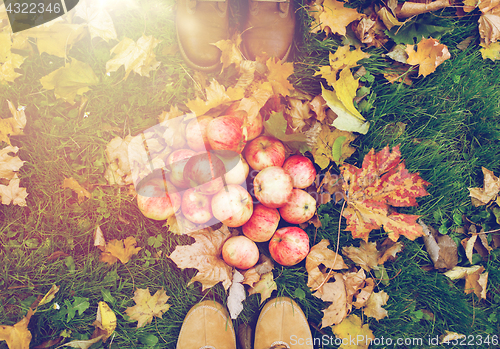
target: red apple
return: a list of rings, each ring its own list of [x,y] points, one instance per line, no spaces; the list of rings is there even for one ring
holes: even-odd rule
[[[287,203],[292,193],[293,188],[291,176],[284,171],[281,167],[271,166],[272,167],[267,167],[260,171],[255,177],[253,182],[254,186],[254,193],[256,198],[264,205],[271,208],[279,208]]]
[[[241,269],[248,269],[254,266],[258,262],[259,258],[259,251],[257,245],[251,240],[244,236],[239,235],[229,238],[224,244],[222,248],[222,256],[224,260],[228,265]]]
[[[164,220],[174,215],[176,211],[180,208],[181,202],[181,197],[176,188],[169,182],[159,177],[155,177],[143,183],[139,183],[137,191],[137,201],[140,211],[148,218],[159,220]]]
[[[196,151],[207,151],[211,149],[207,136],[207,127],[210,121],[213,120],[213,117],[208,115],[204,115],[190,121],[186,127],[186,137],[188,145],[190,148]]]
[[[189,183],[184,177],[184,168],[189,159],[197,154],[193,150],[189,149],[180,149],[172,152],[168,157],[166,162],[170,169],[169,179],[176,187],[181,188],[189,188]]]
[[[243,126],[243,121],[238,116],[221,116],[210,121],[207,127],[207,137],[212,149],[217,150],[229,150],[237,153],[241,153],[246,143],[246,130]]]
[[[263,118],[260,112],[258,114],[253,117],[249,116],[247,119],[247,142],[256,138],[262,133],[263,125]]]
[[[273,259],[278,263],[284,266],[293,266],[305,259],[309,252],[309,237],[305,231],[297,227],[292,226],[279,229],[274,234],[269,243],[269,251]]]
[[[242,230],[245,236],[256,242],[262,242],[269,241],[273,235],[277,228],[280,220],[280,215],[277,209],[273,208],[269,208],[261,204],[258,204],[254,206],[252,215],[248,222],[247,222],[242,226]]]
[[[282,142],[278,139],[266,136],[259,136],[250,142],[245,149],[244,156],[251,168],[259,171],[267,167],[274,166],[282,166],[285,160],[285,148]]]
[[[279,210],[281,217],[286,221],[293,224],[299,224],[303,223],[307,221],[313,217],[316,210],[316,201],[310,194],[305,191],[301,189],[293,189],[292,194],[288,202],[283,206]]]
[[[214,217],[229,227],[239,227],[246,223],[251,217],[253,210],[253,203],[252,198],[245,188],[238,185],[231,184],[226,186],[215,195],[212,198],[211,204]]]
[[[249,173],[249,168],[248,164],[242,156],[238,153],[238,157],[233,157],[230,159],[220,157],[224,163],[226,167],[226,173],[224,176],[226,184],[241,184],[245,182],[247,177]]]
[[[304,189],[310,186],[314,181],[316,177],[316,170],[312,162],[307,157],[300,155],[295,155],[288,158],[283,164],[283,168],[292,178],[294,188]]]
[[[185,179],[189,181],[190,187],[194,188],[197,187],[197,190],[203,194],[208,195],[212,195],[221,190],[224,185],[222,176],[225,174],[225,167],[223,162],[215,155],[211,151],[197,154],[189,159],[184,168],[183,174]]]
[[[182,212],[185,217],[190,221],[197,224],[202,224],[207,222],[213,217],[211,209],[211,197],[197,192],[194,188],[190,188],[183,193],[181,207]]]

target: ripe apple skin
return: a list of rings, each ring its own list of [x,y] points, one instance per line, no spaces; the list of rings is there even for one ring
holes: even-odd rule
[[[181,188],[189,188],[189,181],[185,180],[183,172],[186,164],[190,158],[197,154],[192,149],[179,149],[172,152],[168,157],[166,162],[170,169],[169,179],[176,187]]]
[[[263,125],[263,118],[259,111],[255,116],[251,114],[249,116],[246,111],[237,109],[240,107],[240,100],[232,104],[224,113],[224,115],[233,115],[241,118],[244,123],[246,120],[247,136],[247,141],[253,140],[257,137],[262,133]]]
[[[282,142],[278,139],[266,136],[259,136],[250,142],[245,149],[244,156],[251,168],[260,171],[267,167],[274,166],[281,167],[285,160],[285,148]]]
[[[253,213],[251,217],[242,227],[243,234],[253,241],[258,242],[262,242],[269,241],[275,232],[278,226],[280,219],[280,215],[277,209],[273,208],[269,208],[261,204],[256,204],[253,209]]]
[[[244,158],[239,153],[239,160],[234,159],[230,159],[220,158],[224,163],[226,167],[226,173],[224,177],[227,184],[241,184],[245,182],[247,177],[249,173],[249,168],[248,164]]]
[[[286,221],[293,224],[299,224],[303,223],[307,221],[313,217],[316,210],[316,201],[310,194],[305,191],[301,189],[293,189],[292,194],[288,202],[283,206],[279,208],[279,212],[282,218]]]
[[[186,139],[189,147],[193,150],[198,152],[203,151],[207,151],[211,149],[207,136],[207,128],[210,121],[213,120],[213,117],[208,115],[204,115],[190,121],[186,127]]]
[[[197,187],[197,190],[203,194],[208,195],[213,195],[222,189],[224,185],[222,176],[225,174],[225,167],[223,162],[214,154],[210,151],[200,153],[190,158],[185,165],[183,173],[184,179],[188,181],[191,188]]]
[[[246,131],[243,127],[243,122],[241,118],[236,116],[227,115],[218,117],[210,121],[207,127],[207,137],[212,149],[217,150],[229,150],[237,153],[241,153],[246,144],[246,140],[247,136]]]
[[[309,252],[309,238],[306,232],[298,227],[291,226],[278,229],[269,242],[269,251],[273,259],[278,263],[284,266],[293,266],[305,259]]]
[[[291,176],[284,171],[281,167],[275,166],[267,167],[260,171],[255,177],[253,182],[254,186],[254,193],[256,198],[264,205],[271,208],[279,208],[287,203],[292,193],[293,187]]]
[[[211,197],[197,192],[194,188],[190,188],[183,193],[181,205],[181,209],[184,216],[190,221],[197,224],[202,224],[207,222],[213,217],[211,209]]]
[[[164,220],[174,215],[176,211],[180,208],[181,202],[181,197],[176,188],[169,182],[160,177],[156,177],[149,180],[143,184],[141,182],[137,191],[137,201],[140,211],[148,218],[156,220]]]
[[[235,267],[239,269],[248,269],[254,266],[258,262],[259,258],[259,251],[257,245],[251,240],[245,236],[240,235],[229,238],[224,244],[222,248],[222,256],[224,261],[229,265]]]
[[[310,186],[314,182],[317,173],[315,168],[312,162],[307,157],[300,155],[293,155],[286,160],[283,165],[283,168],[292,178],[294,188],[304,189]]]
[[[225,186],[216,194],[212,198],[211,204],[214,217],[229,227],[239,227],[246,223],[250,218],[253,212],[253,202],[251,196],[244,188],[239,185],[230,184],[230,185]]]

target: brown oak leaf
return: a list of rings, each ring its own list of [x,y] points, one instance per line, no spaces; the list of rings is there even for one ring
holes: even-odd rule
[[[225,241],[232,236],[228,228],[223,225],[220,229],[216,230],[209,228],[186,234],[195,239],[195,243],[184,246],[177,246],[171,254],[169,258],[176,263],[177,266],[182,269],[187,268],[195,268],[199,272],[190,280],[189,284],[193,283],[197,281],[201,282],[203,291],[221,282],[227,291],[232,282],[233,268],[226,264],[222,258],[222,247]]]
[[[152,297],[149,290],[147,287],[146,289],[136,289],[133,299],[137,305],[129,307],[125,310],[126,314],[133,320],[138,321],[137,328],[140,328],[147,324],[151,323],[154,317],[162,318],[162,315],[171,307],[167,302],[170,297],[166,295],[166,291],[162,289],[157,291]]]
[[[401,163],[401,154],[398,146],[394,147],[391,152],[387,146],[376,154],[373,148],[365,157],[361,169],[345,163],[341,168],[341,173],[344,179],[343,189],[348,194],[343,214],[347,222],[347,230],[352,232],[353,238],[360,238],[367,242],[369,234],[372,230],[383,227],[392,241],[397,241],[401,234],[412,240],[424,234],[421,226],[416,222],[418,216],[398,213],[392,207],[405,207],[418,205],[415,198],[428,195],[425,186],[431,185],[421,178],[418,173],[410,173],[405,167],[404,161]]]
[[[500,191],[500,178],[495,176],[493,172],[483,167],[482,166],[482,170],[484,177],[484,183],[483,188],[468,188],[470,195],[472,203],[475,207],[489,204],[491,201],[496,200],[500,202],[500,199],[497,199]]]

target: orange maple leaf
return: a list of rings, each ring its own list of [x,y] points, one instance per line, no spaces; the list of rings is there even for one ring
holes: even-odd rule
[[[388,146],[376,154],[373,148],[365,157],[361,169],[347,163],[341,167],[341,172],[344,179],[343,189],[347,194],[346,206],[342,214],[347,219],[347,226],[346,230],[351,231],[354,238],[361,238],[368,242],[368,236],[371,230],[382,227],[389,233],[390,240],[397,241],[401,234],[412,240],[419,236],[425,235],[422,228],[416,221],[420,216],[403,214],[394,211],[390,206],[399,207],[417,206],[416,198],[428,195],[424,187],[431,184],[421,178],[418,173],[409,173],[401,159],[399,144],[390,151]]]
[[[129,236],[124,241],[115,239],[106,244],[104,250],[101,254],[100,261],[106,262],[111,265],[115,263],[118,260],[124,264],[128,262],[132,256],[138,253],[142,248],[140,247],[136,247],[137,243],[134,237]]]
[[[417,46],[417,50],[416,52],[413,45],[407,45],[406,52],[408,55],[407,63],[413,65],[419,65],[419,76],[421,75],[426,76],[434,72],[439,65],[451,57],[447,47],[435,39],[431,38],[427,39],[422,39]]]
[[[292,75],[294,71],[293,63],[289,62],[288,63],[284,63],[274,58],[270,58],[266,61],[266,65],[268,69],[267,80],[271,83],[273,90],[275,94],[280,94],[283,96],[290,96],[290,90],[293,90],[293,85],[288,81],[288,77]]]

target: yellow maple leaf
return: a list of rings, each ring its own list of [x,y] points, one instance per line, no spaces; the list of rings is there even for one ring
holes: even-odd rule
[[[494,173],[482,166],[482,170],[484,177],[484,183],[483,188],[468,188],[472,202],[475,207],[489,204],[491,201],[496,200],[500,192],[500,178],[494,175]]]
[[[111,265],[115,263],[118,260],[125,265],[129,261],[131,257],[139,252],[143,248],[139,247],[136,247],[137,243],[134,237],[129,236],[124,240],[117,240],[115,239],[106,244],[104,250],[101,254],[100,260],[107,263]]]
[[[64,188],[68,188],[74,191],[78,196],[78,202],[81,203],[86,198],[90,198],[91,196],[92,195],[73,178],[71,177],[69,178],[65,178],[61,187],[64,189]]]
[[[352,68],[358,66],[358,61],[370,57],[370,55],[362,51],[360,47],[359,47],[354,50],[350,50],[350,45],[345,45],[337,48],[335,53],[329,52],[329,66],[321,66],[319,71],[314,74],[315,76],[319,75],[325,79],[330,86],[334,86],[333,85],[337,79],[337,73],[341,70],[347,68]]]
[[[339,348],[352,349],[368,349],[371,343],[375,338],[374,334],[370,329],[368,324],[363,325],[360,317],[354,314],[352,314],[348,317],[341,323],[332,327],[332,330],[336,337],[342,341],[342,343]],[[352,338],[360,339],[353,343]]]
[[[243,59],[242,54],[239,48],[242,41],[241,34],[235,33],[231,39],[225,40],[221,40],[213,44],[217,47],[222,51],[220,60],[223,65],[222,70],[230,66],[233,62],[238,69]]]
[[[17,156],[13,156],[9,154],[16,154],[19,149],[18,147],[12,147],[10,145],[0,150],[0,178],[8,179],[12,179],[17,171],[22,167],[25,161],[23,161]]]
[[[493,61],[500,60],[500,42],[494,42],[496,43],[492,43],[487,46],[483,44],[480,45],[483,46],[480,50],[483,59],[489,59]]]
[[[180,269],[189,268],[195,268],[199,272],[190,280],[189,284],[199,281],[202,285],[203,291],[221,282],[227,291],[232,281],[233,268],[226,264],[222,258],[222,247],[224,243],[231,235],[228,228],[223,225],[220,229],[215,230],[208,228],[188,233],[189,236],[195,239],[195,243],[185,246],[177,246],[169,257]]]
[[[338,130],[338,129],[331,130],[327,125],[322,125],[321,133],[319,133],[316,145],[312,151],[315,163],[319,165],[324,170],[330,163],[330,161],[334,161],[337,165],[341,164],[355,152],[355,148],[351,147],[350,143],[357,137],[350,132]]]
[[[198,97],[194,100],[191,100],[186,103],[186,106],[194,113],[198,116],[203,115],[211,109],[220,105],[226,103],[242,99],[244,96],[244,90],[241,88],[233,88],[229,87],[226,91],[226,88],[214,79],[213,79],[210,84],[206,89],[206,100],[202,100],[202,99]]]
[[[369,122],[366,122],[364,118],[360,118],[349,111],[339,99],[335,91],[331,91],[326,89],[322,85],[322,96],[326,102],[328,106],[337,116],[331,125],[342,131],[354,132],[358,132],[364,134],[368,133],[369,126]]]
[[[333,85],[337,97],[351,114],[364,121],[364,118],[361,114],[355,107],[353,103],[354,97],[356,97],[356,92],[359,86],[359,82],[353,76],[349,68],[345,68],[340,72],[339,79],[334,82]]]
[[[293,62],[288,62],[284,63],[275,58],[270,57],[266,62],[266,65],[268,69],[267,79],[271,84],[275,95],[276,94],[280,94],[283,96],[289,96],[292,89],[293,91],[293,85],[287,80],[294,72]]]
[[[361,19],[364,15],[358,12],[356,9],[344,7],[344,2],[333,0],[324,0],[322,5],[323,11],[319,13],[320,28],[329,34],[330,33],[345,35],[346,33],[346,27],[352,22],[356,20]]]
[[[149,73],[159,67],[160,63],[156,60],[156,56],[154,52],[155,47],[161,42],[152,36],[146,36],[144,35],[135,42],[131,39],[126,37],[111,50],[111,54],[115,54],[115,57],[109,60],[106,64],[106,73],[114,72],[123,65],[125,69],[125,76],[123,80],[127,79],[127,78],[132,71],[142,76],[149,77]]]
[[[26,188],[19,187],[20,183],[20,179],[18,177],[16,173],[10,181],[8,185],[0,185],[0,195],[2,204],[8,205],[11,203],[14,205],[27,206],[26,202],[26,198],[28,194],[26,191]]]
[[[81,95],[90,90],[89,86],[99,83],[99,80],[90,66],[86,63],[72,59],[71,63],[67,64],[64,66],[41,78],[40,81],[44,88],[50,90],[54,89],[54,93],[57,98],[61,98],[74,105],[76,95]]]
[[[417,50],[416,52],[413,45],[407,45],[406,52],[408,55],[407,63],[413,65],[419,65],[419,76],[421,75],[426,76],[434,72],[439,65],[451,57],[447,47],[443,44],[440,44],[438,40],[431,38],[423,39],[417,44]]]
[[[96,37],[100,37],[107,42],[110,40],[117,40],[117,36],[115,28],[111,17],[104,7],[100,6],[85,6],[82,4],[76,7],[75,15],[85,20],[87,26],[92,39]]]
[[[8,82],[12,82],[18,77],[22,75],[14,70],[17,69],[21,66],[26,58],[18,54],[12,53],[13,44],[11,40],[11,36],[7,31],[2,31],[0,34],[0,83]]]
[[[387,311],[381,307],[384,305],[386,305],[389,298],[388,294],[384,290],[379,292],[372,292],[368,300],[364,309],[364,314],[369,317],[373,317],[377,320],[380,320],[388,315]]]
[[[133,299],[137,305],[129,307],[125,310],[126,314],[133,320],[138,321],[137,328],[140,328],[147,324],[151,323],[154,316],[162,319],[162,315],[171,307],[167,302],[170,297],[166,295],[166,291],[162,289],[157,291],[152,297],[148,288],[146,289],[136,289]]]

